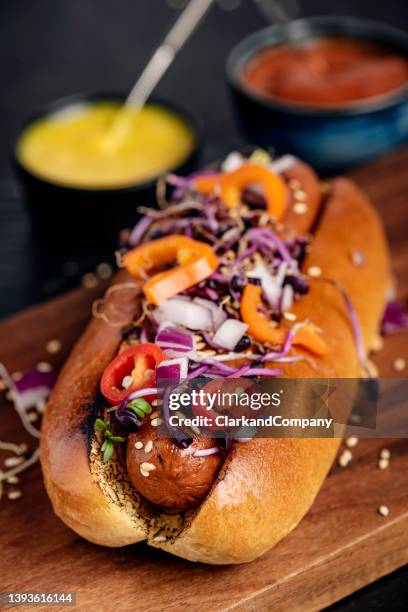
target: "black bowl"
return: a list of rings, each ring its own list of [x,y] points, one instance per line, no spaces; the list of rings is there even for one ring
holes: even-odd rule
[[[374,42],[408,56],[408,34],[387,25],[353,17],[329,16],[301,19],[288,23],[273,25],[256,32],[242,40],[232,51],[227,62],[227,77],[230,85],[237,120],[246,141],[274,149],[278,153],[292,153],[306,160],[322,173],[333,173],[365,161],[389,150],[408,140],[408,87],[402,88],[396,92],[353,103],[334,109],[324,109],[268,98],[256,93],[245,84],[242,75],[242,69],[251,58],[264,48],[275,45],[297,43],[322,37],[349,37]]]
[[[131,227],[138,221],[137,207],[141,205],[156,206],[156,179],[122,188],[102,189],[90,189],[60,185],[38,176],[27,169],[19,160],[16,153],[17,142],[25,128],[34,121],[48,116],[76,104],[100,101],[123,101],[126,96],[112,93],[104,94],[78,94],[62,98],[48,104],[24,121],[13,146],[13,162],[22,184],[23,190],[40,244],[49,249],[73,253],[98,249],[106,250],[117,247],[119,231],[124,228]],[[196,169],[201,151],[203,134],[201,121],[177,104],[153,97],[150,101],[172,111],[183,118],[191,127],[195,136],[195,146],[184,162],[170,171],[179,173],[188,173]]]

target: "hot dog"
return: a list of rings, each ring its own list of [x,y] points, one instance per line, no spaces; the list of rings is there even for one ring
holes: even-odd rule
[[[206,437],[195,437],[186,449],[176,444],[170,439],[157,436],[157,429],[146,423],[141,428],[137,434],[131,434],[127,446],[127,467],[130,479],[136,490],[159,507],[177,510],[186,510],[195,508],[203,501],[214,481],[222,462],[222,454],[218,453],[209,456],[195,457],[195,451],[209,449],[214,446],[214,441]],[[141,474],[140,466],[145,463],[155,466],[154,470],[146,477]]]
[[[41,459],[45,483],[56,513],[72,528],[91,541],[108,546],[121,546],[142,540],[187,559],[217,564],[246,562],[262,554],[294,528],[311,505],[335,456],[340,439],[256,439],[224,445],[217,439],[190,430],[182,441],[158,436],[156,405],[151,375],[177,363],[182,368],[187,363],[190,378],[202,372],[211,377],[275,375],[292,378],[333,376],[358,378],[362,373],[362,362],[375,340],[390,278],[388,253],[382,226],[371,204],[353,183],[345,179],[332,180],[329,193],[323,193],[313,170],[296,159],[281,173],[251,160],[244,160],[238,168],[177,182],[178,200],[162,212],[154,212],[132,233],[138,240],[121,258],[126,269],[120,271],[113,287],[62,370],[45,414],[41,444]],[[319,282],[318,274],[342,286],[358,318],[361,335],[359,344],[344,299],[333,283]],[[263,197],[257,190],[249,205],[244,192],[255,183],[263,185]],[[282,355],[296,358],[277,362],[266,358],[272,352]],[[168,329],[177,328],[177,339]],[[274,179],[268,184],[268,171]]]

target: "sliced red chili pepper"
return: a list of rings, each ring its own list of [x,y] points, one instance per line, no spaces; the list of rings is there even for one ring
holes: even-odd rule
[[[164,355],[161,349],[157,346],[151,343],[144,343],[130,348],[123,351],[108,365],[103,374],[101,381],[101,392],[110,404],[115,405],[119,403],[135,390],[155,386],[156,382],[156,366],[164,359]],[[131,383],[127,388],[123,388],[123,381],[127,375],[133,379]]]

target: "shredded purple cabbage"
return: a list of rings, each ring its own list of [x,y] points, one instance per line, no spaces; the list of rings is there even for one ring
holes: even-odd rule
[[[128,244],[132,247],[136,247],[141,241],[146,232],[149,228],[152,223],[153,223],[154,219],[147,215],[142,217],[135,227],[132,230],[128,239]]]
[[[41,372],[37,370],[33,370],[26,373],[18,380],[14,382],[16,388],[19,393],[23,393],[29,391],[40,388],[51,390],[54,384],[56,378],[56,374],[54,371],[46,372]]]
[[[391,335],[399,332],[408,329],[408,313],[402,304],[396,301],[392,301],[387,304],[384,312],[381,326],[382,332],[386,335]]]
[[[127,399],[121,402],[115,411],[115,417],[122,427],[128,432],[137,432],[140,428],[142,421],[133,411],[126,408],[129,401],[128,397]]]
[[[284,243],[278,236],[269,229],[263,228],[256,228],[248,231],[244,236],[255,243],[261,246],[264,243],[269,246],[277,249],[283,261],[285,261],[293,271],[297,270],[298,265],[296,260],[291,255]]]

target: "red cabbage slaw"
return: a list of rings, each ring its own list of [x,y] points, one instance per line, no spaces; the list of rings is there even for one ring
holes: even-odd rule
[[[10,375],[6,367],[0,361],[0,377],[6,384],[9,390],[11,400],[25,430],[33,437],[38,440],[40,437],[40,432],[31,422],[28,417],[27,411],[40,403],[44,403],[48,398],[55,381],[55,371],[41,372],[37,370],[33,370],[26,373],[16,380]],[[0,472],[0,499],[3,491],[2,483],[22,472],[38,461],[39,457],[39,447],[35,448],[33,452],[27,455],[25,450],[19,445],[13,443],[0,441],[0,449],[10,451],[20,457],[26,455],[19,464],[4,472]]]
[[[162,210],[141,209],[145,214],[130,234],[129,247],[170,234],[183,234],[211,244],[220,260],[220,267],[207,279],[155,307],[145,303],[140,340],[156,342],[163,349],[167,359],[187,358],[187,380],[200,376],[219,377],[256,376],[281,376],[282,369],[270,367],[271,363],[284,364],[295,363],[304,357],[290,353],[297,329],[307,322],[301,321],[292,326],[282,347],[262,346],[247,335],[240,316],[240,303],[246,283],[259,284],[262,288],[265,314],[279,322],[292,307],[309,289],[309,279],[299,271],[309,245],[310,237],[294,238],[278,228],[270,217],[265,222],[265,211],[262,205],[249,208],[245,204],[239,212],[222,205],[217,196],[198,194],[193,187],[193,180],[198,174],[183,178],[172,175],[168,176],[168,185],[173,189],[171,202]],[[355,339],[357,352],[361,366],[366,367],[366,354],[358,318],[348,295],[338,283],[332,282],[345,301]],[[238,360],[242,364],[225,364]]]

